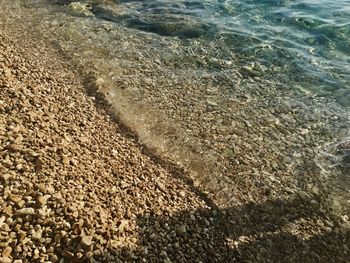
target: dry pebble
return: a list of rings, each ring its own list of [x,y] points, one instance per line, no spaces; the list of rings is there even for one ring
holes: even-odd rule
[[[81,243],[82,245],[86,247],[90,247],[92,245],[92,241],[93,237],[91,236],[84,236],[83,238],[82,236]]]
[[[10,263],[13,261],[8,257],[0,257],[0,263]]]

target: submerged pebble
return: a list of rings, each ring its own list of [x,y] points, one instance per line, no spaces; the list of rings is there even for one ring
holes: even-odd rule
[[[88,4],[80,2],[72,2],[68,4],[66,8],[68,9],[70,13],[76,16],[85,17],[91,17],[95,15],[91,12],[91,6]]]

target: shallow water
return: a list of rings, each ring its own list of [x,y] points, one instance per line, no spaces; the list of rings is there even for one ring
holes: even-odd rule
[[[93,86],[104,94],[126,124],[138,133],[141,142],[182,165],[189,171],[196,185],[206,192],[221,206],[236,205],[252,201],[259,202],[308,192],[308,198],[317,198],[320,192],[319,188],[326,187],[334,194],[334,206],[345,213],[349,209],[350,183],[343,166],[335,166],[332,157],[324,153],[334,154],[339,144],[333,143],[345,139],[349,132],[348,107],[350,100],[349,78],[350,74],[349,1],[296,1],[119,1],[87,1],[85,12],[75,11],[66,5],[71,1],[53,1],[31,0],[27,6],[38,18],[37,26],[40,31],[53,33],[52,43],[59,49],[90,79]]]
[[[110,1],[111,6],[97,4],[92,6],[92,11],[98,18],[112,21],[120,25],[166,36],[178,37],[183,39],[194,38],[200,38],[216,44],[217,52],[215,56],[227,59],[227,50],[234,52],[242,65],[252,65],[257,74],[276,78],[276,75],[283,74],[282,80],[288,77],[288,82],[294,81],[301,84],[316,94],[323,95],[335,96],[342,105],[349,106],[350,100],[349,88],[350,82],[350,1],[346,0],[336,1],[237,1],[227,0],[217,1],[209,0],[203,1],[183,0],[181,1],[121,1],[118,7]],[[102,3],[106,1],[93,1]],[[205,54],[211,56],[214,54]]]

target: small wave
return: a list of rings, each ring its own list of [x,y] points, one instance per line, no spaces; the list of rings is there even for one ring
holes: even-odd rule
[[[346,137],[338,141],[326,144],[319,152],[314,161],[321,170],[321,179],[328,190],[328,197],[331,203],[330,203],[334,211],[336,211],[340,213],[349,215],[350,213],[349,203],[350,199],[350,137]]]
[[[331,170],[337,169],[344,174],[350,175],[350,137],[346,137],[340,141],[330,143],[324,146],[324,149],[320,151],[319,155],[316,159],[316,162],[323,171],[327,173]]]

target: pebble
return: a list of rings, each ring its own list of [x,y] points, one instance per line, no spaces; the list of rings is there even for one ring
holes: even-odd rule
[[[10,263],[13,261],[8,257],[0,257],[0,263]]]
[[[90,247],[92,244],[93,237],[91,236],[83,236],[81,239],[81,244],[86,247]]]
[[[318,205],[318,201],[313,199],[309,202],[313,205],[316,206]]]
[[[16,211],[16,215],[21,215],[19,216],[24,215],[34,215],[35,213],[35,212],[34,208],[23,208],[21,209]]]
[[[183,198],[186,196],[186,192],[184,191],[180,191],[179,190],[178,195]]]
[[[129,221],[127,220],[122,220],[119,226],[118,227],[119,232],[122,233],[126,230],[129,224]]]
[[[95,82],[95,85],[99,87],[100,86],[104,85],[106,82],[103,78],[97,78]]]
[[[10,179],[14,177],[10,174],[8,173],[4,173],[6,174],[2,174],[0,175],[0,179],[5,180],[3,181],[8,181]]]
[[[11,256],[12,248],[11,247],[7,247],[3,250],[2,255],[5,257],[10,257]]]
[[[306,200],[310,197],[309,196],[305,191],[300,191],[297,193],[300,198]]]
[[[37,199],[37,203],[41,206],[46,205],[48,200],[51,196],[52,195],[45,195],[43,196],[38,196]]]
[[[73,14],[77,16],[87,17],[91,17],[95,15],[90,11],[90,10],[87,4],[86,4],[79,2],[71,2],[71,3],[67,5],[67,7],[71,12]]]
[[[10,196],[10,200],[14,202],[15,203],[17,203],[21,201],[22,199],[22,197],[18,195],[15,195],[11,194]]]
[[[185,233],[187,232],[187,229],[185,225],[183,225],[179,227],[180,232]]]
[[[33,234],[32,235],[32,239],[36,241],[40,241],[42,237],[42,232],[43,231],[39,230]]]
[[[156,182],[157,186],[161,191],[166,192],[166,187],[164,186],[165,185],[160,182],[158,181]]]
[[[332,233],[332,228],[328,227],[325,227],[325,231],[328,233]]]
[[[216,107],[219,105],[215,102],[210,100],[207,100],[207,103],[209,106]]]

